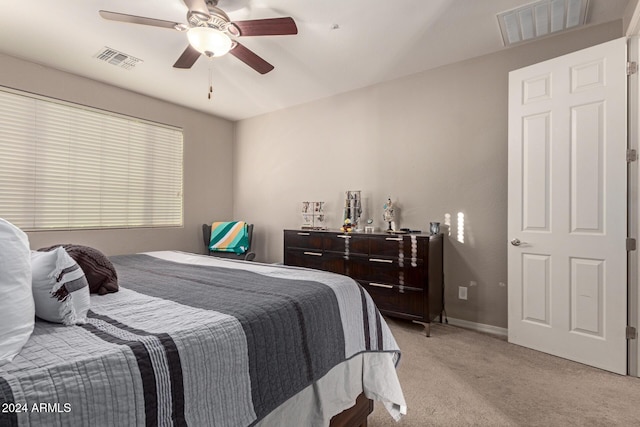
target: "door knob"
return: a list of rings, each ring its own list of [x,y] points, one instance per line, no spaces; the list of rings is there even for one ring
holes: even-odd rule
[[[517,238],[515,238],[510,241],[510,243],[514,246],[520,246],[522,242]]]

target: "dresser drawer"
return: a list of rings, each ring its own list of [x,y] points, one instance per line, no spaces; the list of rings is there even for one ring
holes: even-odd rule
[[[350,257],[349,270],[349,275],[358,280],[396,284],[401,284],[416,288],[425,288],[427,279],[422,262],[417,263],[417,267],[413,267],[405,261],[401,267],[398,259],[392,258],[360,257]]]
[[[422,290],[418,289],[401,289],[397,286],[383,283],[363,281],[358,282],[364,287],[374,300],[378,308],[384,312],[391,312],[396,315],[400,313],[417,317],[422,317],[424,310],[424,294]]]
[[[369,254],[373,254],[385,257],[394,257],[398,258],[402,255],[405,259],[410,258],[422,259],[425,254],[426,239],[422,238],[420,239],[407,235],[390,235],[388,236],[379,236],[371,237],[369,243]]]
[[[285,247],[291,247],[312,249],[316,249],[321,251],[323,246],[323,238],[321,233],[302,231],[287,230],[284,235],[285,243]]]
[[[285,265],[296,266],[328,271],[340,274],[345,274],[345,261],[343,256],[340,256],[307,249],[287,249],[285,252],[285,257],[284,261]]]
[[[357,234],[348,234],[327,234],[324,238],[324,249],[328,251],[343,253],[347,252],[350,254],[363,254],[365,255],[369,253],[369,237]]]

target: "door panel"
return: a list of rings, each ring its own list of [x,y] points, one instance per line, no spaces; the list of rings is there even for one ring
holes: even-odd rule
[[[626,335],[627,256],[625,247],[627,215],[626,138],[626,40],[622,38],[511,72],[509,78],[509,156],[508,223],[509,239],[514,242],[508,245],[509,317],[509,341],[518,344],[622,374],[626,373]]]
[[[604,101],[573,107],[571,112],[571,232],[583,232],[603,234],[604,192],[604,156],[605,152],[604,129]]]
[[[572,315],[571,324],[571,331],[583,333],[603,338],[604,337],[603,328],[604,272],[605,260],[598,260],[571,258],[571,311]]]
[[[523,272],[522,277],[523,295],[522,306],[523,320],[550,326],[550,257],[538,254],[523,254],[522,259],[522,268]]]
[[[523,229],[529,231],[550,231],[550,192],[549,185],[551,180],[549,164],[550,146],[550,113],[545,113],[523,118],[523,168]]]

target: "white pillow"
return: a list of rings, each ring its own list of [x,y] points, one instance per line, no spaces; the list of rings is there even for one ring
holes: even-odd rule
[[[49,252],[31,252],[31,262],[33,293],[35,304],[35,316],[48,321],[68,325],[82,324],[86,322],[86,317],[90,304],[89,289],[85,274],[76,262],[71,258],[63,247],[59,247]]]
[[[10,362],[20,351],[31,335],[34,327],[34,303],[32,295],[31,282],[30,252],[28,238],[25,233],[4,219],[0,218],[0,365]]]

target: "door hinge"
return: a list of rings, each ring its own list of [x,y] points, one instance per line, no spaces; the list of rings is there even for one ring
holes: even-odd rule
[[[638,155],[637,156],[637,151],[634,149],[627,149],[626,154],[626,161],[628,162],[632,162],[637,161]]]
[[[638,69],[637,62],[633,61],[629,62],[627,62],[627,74],[628,76],[636,73]]]
[[[635,327],[630,326],[626,326],[626,339],[630,340],[633,339],[637,339],[637,331]]]
[[[637,239],[628,237],[627,239],[626,237],[626,251],[635,251],[636,249],[636,240]]]

